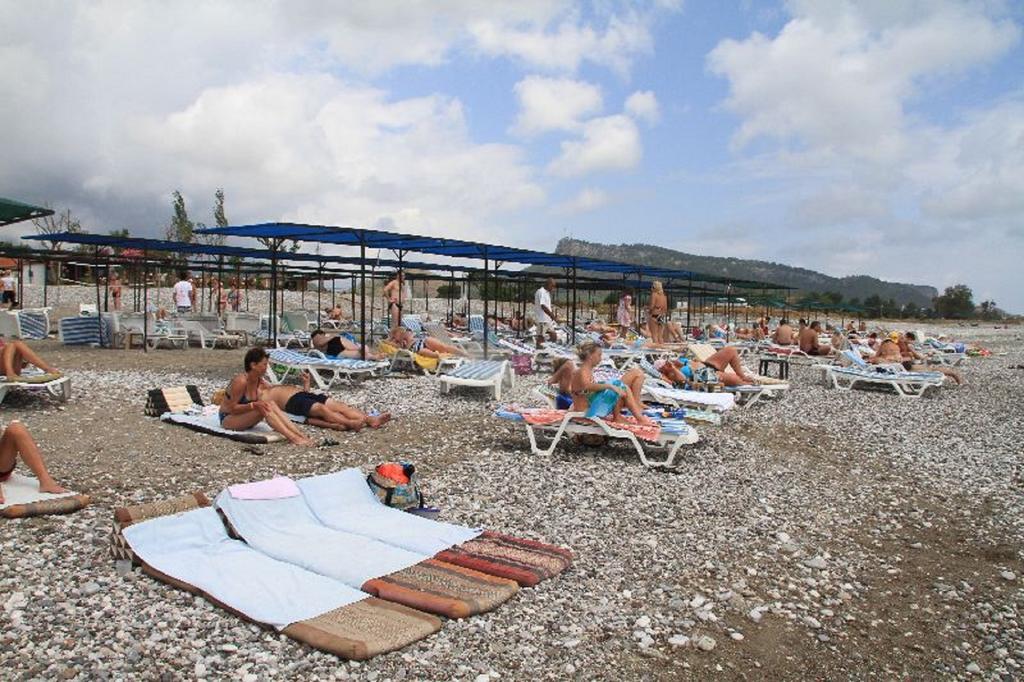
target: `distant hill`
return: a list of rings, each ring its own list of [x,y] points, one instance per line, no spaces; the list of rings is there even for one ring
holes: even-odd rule
[[[894,299],[897,304],[913,303],[929,308],[938,292],[933,286],[889,282],[863,275],[837,278],[811,270],[772,262],[697,255],[645,244],[606,245],[576,239],[562,238],[555,250],[560,254],[592,257],[644,264],[650,266],[683,269],[706,274],[769,282],[794,287],[803,292],[838,292],[847,300],[857,298],[862,300],[873,295],[879,295],[883,300]]]

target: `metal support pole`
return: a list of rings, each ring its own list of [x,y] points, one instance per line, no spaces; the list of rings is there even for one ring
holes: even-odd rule
[[[367,343],[366,332],[366,299],[365,295],[366,275],[366,264],[365,241],[365,237],[360,237],[360,297],[361,301],[360,306],[360,331],[361,353],[361,359],[365,360]]]
[[[143,349],[144,353],[148,353],[148,317],[149,313],[148,308],[148,252],[144,250],[143,253]]]
[[[99,338],[99,346],[104,348],[103,329],[103,324],[100,301],[99,274],[99,248],[97,247],[94,254],[94,272],[93,270],[95,289]]]
[[[270,317],[271,337],[275,348],[278,343],[278,307],[276,295],[277,295],[277,262],[276,249],[272,249],[271,268],[271,289],[270,293],[271,307]]]
[[[483,315],[484,319],[483,330],[484,330],[483,345],[484,359],[488,359],[488,352],[489,348],[488,343],[487,325],[488,305],[488,286],[489,260],[486,254],[487,252],[485,247],[483,282],[483,290],[482,294],[483,300]]]
[[[323,280],[323,272],[324,266],[322,261],[319,265],[319,276],[317,292],[317,328],[321,328],[321,318],[322,312],[321,299]]]
[[[571,344],[576,345],[577,299],[577,275],[576,258],[573,259],[574,264],[572,268],[571,283],[572,281],[572,294],[571,327]]]

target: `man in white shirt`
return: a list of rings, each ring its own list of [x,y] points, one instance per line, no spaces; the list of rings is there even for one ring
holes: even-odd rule
[[[8,305],[8,309],[12,309],[17,306],[16,295],[17,287],[15,278],[10,270],[4,270],[0,279],[0,285],[2,285],[3,294],[2,295],[2,303]]]
[[[554,341],[557,337],[554,330],[554,326],[558,321],[554,313],[551,298],[551,293],[557,287],[554,278],[548,278],[543,286],[536,290],[534,300],[535,305],[534,316],[537,330],[536,339],[537,348],[541,348],[546,335]]]
[[[173,287],[173,297],[178,313],[186,313],[191,312],[195,301],[195,291],[189,279],[187,270],[178,272],[179,280]]]

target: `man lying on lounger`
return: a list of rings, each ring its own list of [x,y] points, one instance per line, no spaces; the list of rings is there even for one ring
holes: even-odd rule
[[[428,336],[424,337],[418,337],[405,327],[399,326],[391,329],[386,341],[399,348],[409,350],[424,356],[437,359],[443,354],[465,356],[469,355],[466,351],[458,347],[446,344],[437,339]]]
[[[44,463],[40,450],[27,429],[20,421],[14,421],[5,429],[0,437],[0,504],[4,503],[5,499],[2,484],[11,478],[19,455],[24,463],[39,480],[39,492],[58,494],[68,491],[58,484],[50,475]]]
[[[263,379],[270,358],[262,348],[252,348],[244,355],[244,373],[235,376],[227,387],[219,407],[219,419],[222,427],[231,430],[244,431],[265,420],[269,426],[295,444],[305,446],[312,446],[316,442],[304,433],[289,419],[275,402],[261,399],[261,392],[267,384]]]
[[[307,423],[313,426],[330,429],[360,431],[363,427],[379,428],[391,419],[390,412],[372,416],[324,394],[310,392],[310,376],[308,372],[303,372],[303,387],[280,385],[265,385],[260,394],[260,399],[274,404],[288,414],[305,417]]]
[[[60,375],[59,370],[47,363],[22,341],[18,340],[0,340],[0,370],[9,381],[17,380],[26,365],[33,365],[48,374]]]
[[[312,346],[329,357],[338,357],[361,358],[361,352],[362,346],[346,336],[335,334],[329,334],[321,329],[316,329],[311,336]],[[378,360],[382,357],[367,348],[366,353],[366,360]]]

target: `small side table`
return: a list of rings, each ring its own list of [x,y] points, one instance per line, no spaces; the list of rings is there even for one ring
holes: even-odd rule
[[[789,378],[790,361],[788,357],[760,357],[759,364],[758,374],[765,376],[772,376],[769,369],[773,366],[777,367],[777,374],[779,379],[786,380]]]

